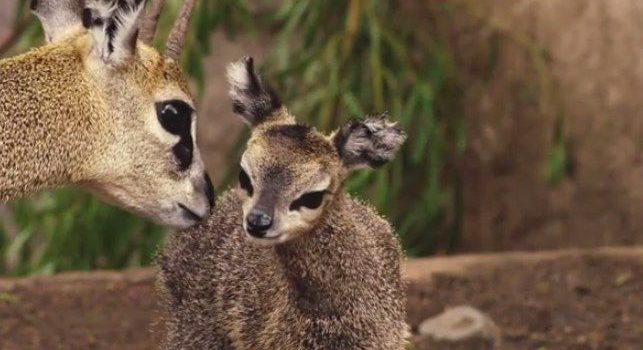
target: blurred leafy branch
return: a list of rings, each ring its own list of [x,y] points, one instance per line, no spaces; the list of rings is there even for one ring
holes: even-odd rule
[[[164,229],[117,209],[104,205],[89,195],[70,189],[65,189],[50,193],[44,193],[29,200],[21,200],[4,209],[5,234],[0,236],[0,244],[3,254],[2,268],[6,272],[14,275],[35,274],[50,274],[58,271],[73,270],[88,270],[100,268],[116,269],[128,266],[136,266],[150,263],[155,255],[158,243],[164,238]],[[10,210],[12,223],[8,224],[6,214]]]

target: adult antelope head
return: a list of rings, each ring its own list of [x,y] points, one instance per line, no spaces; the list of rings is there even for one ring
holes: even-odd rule
[[[167,41],[165,53],[161,54],[150,46],[164,0],[153,0],[145,14],[143,0],[32,0],[31,8],[43,25],[47,44],[22,55],[0,61],[0,202],[6,201],[67,184],[75,184],[94,193],[104,200],[165,225],[179,228],[188,227],[206,217],[213,202],[213,189],[195,142],[196,126],[195,104],[179,64],[179,60],[195,0],[185,0]]]

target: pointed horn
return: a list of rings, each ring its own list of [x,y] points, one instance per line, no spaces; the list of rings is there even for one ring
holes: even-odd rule
[[[156,31],[157,26],[162,10],[164,6],[165,0],[152,0],[148,6],[146,10],[145,14],[140,26],[140,33],[139,38],[145,43],[149,45],[152,44]]]
[[[178,61],[180,57],[186,37],[192,12],[195,6],[196,0],[185,0],[172,29],[167,40],[165,55],[168,57]]]

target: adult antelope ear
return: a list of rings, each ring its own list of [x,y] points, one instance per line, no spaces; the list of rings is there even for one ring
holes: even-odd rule
[[[93,39],[93,54],[95,55],[105,63],[112,66],[120,66],[135,54],[136,44],[138,37],[138,28],[139,22],[145,3],[143,0],[85,0],[85,6],[82,11],[82,24],[90,33]]]
[[[254,61],[252,57],[247,56],[239,61],[229,64],[227,68],[227,78],[230,85],[229,94],[232,100],[233,109],[234,113],[238,115],[247,123],[254,127],[274,116],[276,111],[282,107],[282,103],[278,97],[270,87],[263,83],[261,77],[256,71],[254,65]],[[283,117],[288,117],[285,113]]]
[[[81,16],[82,8],[81,1],[77,0],[31,0],[30,4],[30,8],[40,21],[42,25],[45,36],[46,42],[49,43],[60,41],[74,33],[82,30],[82,25]]]
[[[376,168],[381,166],[393,159],[396,153],[407,137],[403,130],[394,123],[387,119],[385,115],[374,116],[363,120],[350,122],[336,132],[331,137],[334,145],[345,167],[349,170],[368,167],[372,168]]]

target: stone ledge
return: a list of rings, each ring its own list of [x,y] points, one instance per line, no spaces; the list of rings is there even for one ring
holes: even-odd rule
[[[406,260],[403,266],[403,274],[408,281],[430,281],[433,274],[465,274],[473,268],[478,269],[491,269],[501,265],[515,263],[533,263],[565,257],[600,257],[631,258],[639,260],[643,263],[643,247],[607,247],[603,248],[557,250],[533,252],[514,252],[491,254],[473,254],[450,256],[443,256],[424,258],[413,258]],[[49,276],[44,276],[17,278],[0,278],[0,291],[14,288],[18,286],[25,288],[35,285],[44,283],[53,288],[71,285],[81,285],[95,283],[114,282],[135,283],[152,283],[155,279],[156,270],[152,267],[146,268],[134,268],[122,271],[102,270],[87,272],[70,272]]]
[[[408,283],[409,322],[416,333],[421,322],[438,314],[451,307],[470,304],[490,316],[502,332],[503,350],[534,348],[545,345],[549,348],[629,348],[630,343],[618,343],[623,339],[640,344],[643,340],[643,314],[638,295],[643,287],[643,247],[489,254],[411,259],[404,263],[404,274]],[[105,271],[65,273],[56,276],[0,279],[0,349],[41,349],[48,344],[56,344],[58,349],[155,349],[163,334],[154,286],[156,272],[154,268],[139,268],[121,272]],[[414,338],[415,350],[467,348],[447,344],[443,346],[416,334]],[[588,321],[593,325],[592,331],[583,327]],[[616,300],[607,303],[601,300]],[[584,321],[575,324],[573,320]],[[615,328],[609,325],[620,324]]]

